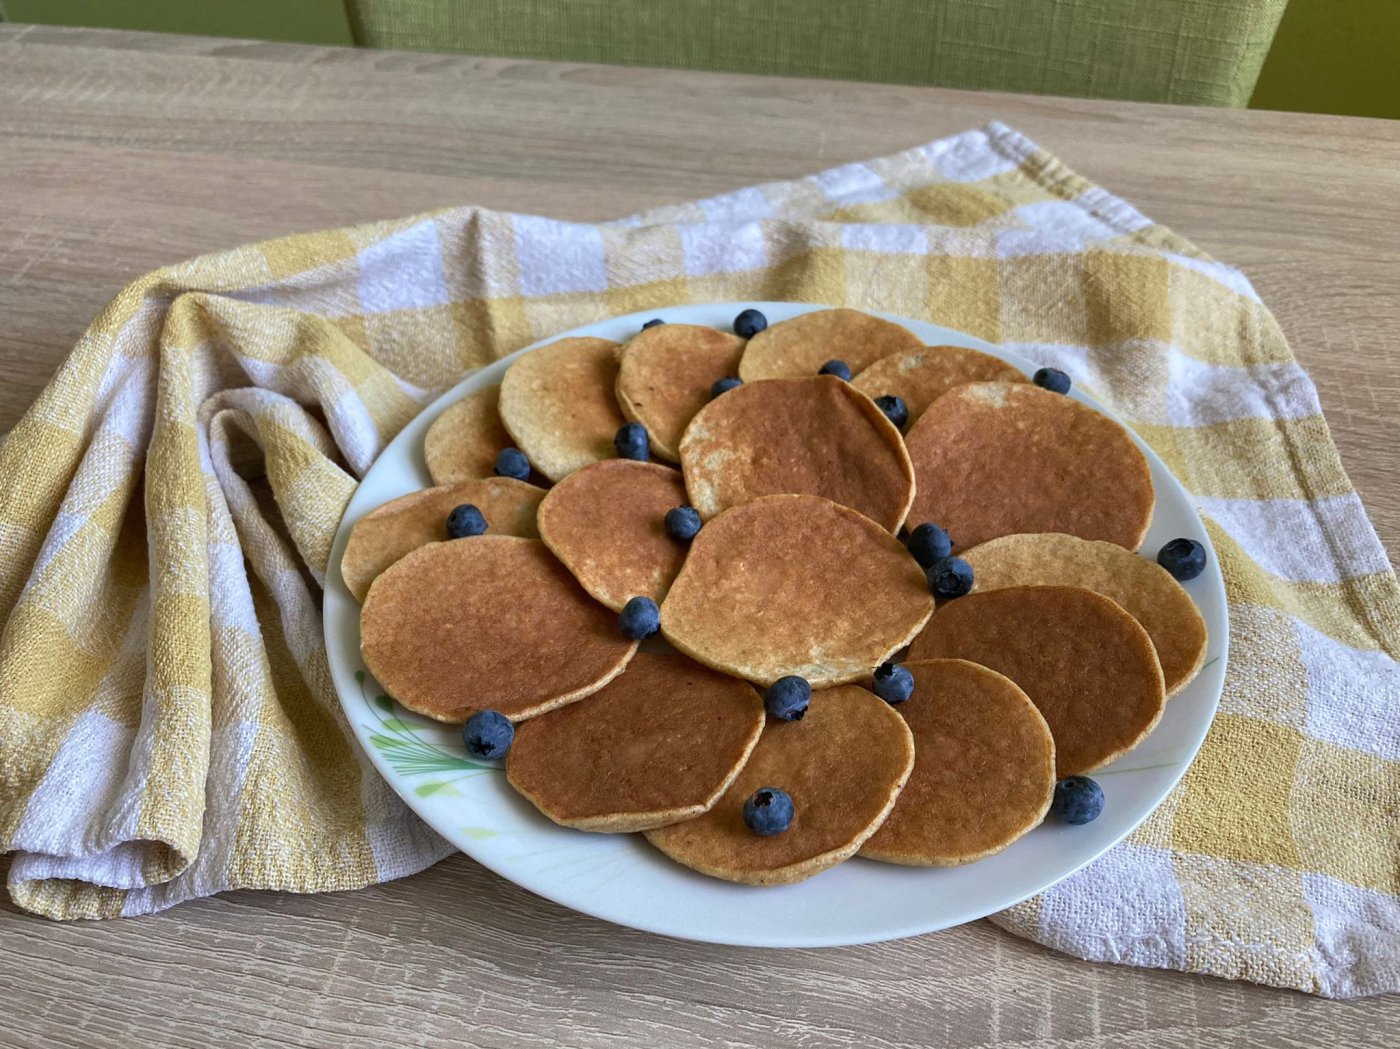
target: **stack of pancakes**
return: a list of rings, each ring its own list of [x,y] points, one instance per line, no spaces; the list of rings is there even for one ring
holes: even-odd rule
[[[874,860],[927,866],[969,863],[1003,849],[1045,818],[1057,778],[1093,771],[1137,745],[1159,721],[1165,702],[1199,671],[1207,642],[1203,620],[1187,593],[1163,568],[1137,554],[1155,503],[1147,461],[1121,426],[1075,400],[1034,386],[1012,365],[970,349],[925,345],[902,326],[849,309],[818,310],[771,326],[751,339],[688,324],[653,325],[625,343],[567,337],[519,358],[499,386],[467,396],[436,418],[423,449],[436,487],[389,502],[355,524],[341,565],[348,587],[362,602],[362,652],[368,669],[405,708],[453,724],[490,708],[518,723],[506,770],[510,783],[554,822],[592,832],[642,832],[663,853],[704,874],[757,885],[802,880],[858,852]],[[897,536],[906,524],[939,523],[976,574],[973,593],[936,606],[923,571]],[[760,786],[789,792],[797,815],[784,833],[761,838],[743,823],[743,803]],[[805,677],[816,691],[801,721],[767,718],[759,689],[789,674]],[[616,613],[638,595],[660,604],[662,640],[641,645],[620,631]],[[873,669],[906,650],[915,693],[892,707],[869,690]],[[476,504],[490,526],[485,536],[446,541],[445,518],[460,503]],[[525,452],[542,486],[491,476],[497,453],[511,445]],[[646,427],[653,462],[617,458],[613,436],[629,420]],[[689,544],[667,535],[666,511],[692,504],[706,523]],[[873,402],[885,394],[903,397],[910,414],[902,433]],[[855,373],[850,383],[818,371],[826,360],[843,359]],[[713,383],[736,374],[745,383],[712,398]]]

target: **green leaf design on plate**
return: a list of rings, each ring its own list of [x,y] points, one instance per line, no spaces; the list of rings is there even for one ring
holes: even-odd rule
[[[462,827],[459,832],[464,836],[473,840],[483,840],[498,836],[501,832],[494,829],[483,827]]]
[[[474,761],[421,735],[428,726],[385,714],[393,714],[396,708],[391,697],[382,693],[370,698],[364,690],[365,671],[361,669],[355,672],[362,698],[376,723],[361,726],[368,732],[370,742],[383,753],[395,772],[405,776],[453,772],[469,775],[504,771],[500,766]],[[462,775],[453,780],[427,783],[414,789],[423,797],[448,789]]]
[[[426,797],[441,793],[445,796],[460,797],[461,793],[448,781],[436,780],[427,782],[415,787],[415,793],[421,797]]]

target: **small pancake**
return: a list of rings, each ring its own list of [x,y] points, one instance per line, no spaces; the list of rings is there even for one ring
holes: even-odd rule
[[[1152,515],[1154,496],[1149,467],[1144,456],[1120,424],[1069,397],[1026,383],[975,383],[958,386],[940,398],[909,431],[906,442],[918,483],[910,521],[935,522],[948,530],[959,551],[994,538],[1015,533],[1061,532],[1136,549],[1144,538]]]
[[[568,476],[546,494],[539,508],[539,535],[591,596],[617,612],[633,597],[643,595],[661,603],[686,557],[686,546],[668,535],[663,524],[667,511],[688,502],[684,484],[678,471],[659,464],[617,459],[592,464]]]
[[[1029,381],[1017,367],[981,351],[962,347],[939,345],[893,354],[876,361],[852,379],[853,386],[873,399],[886,395],[900,396],[907,406],[911,425],[923,414],[932,402],[954,387],[965,383],[987,381],[1022,382]]]
[[[413,492],[385,503],[364,515],[351,529],[341,562],[342,577],[354,598],[362,603],[375,577],[410,551],[432,542],[447,541],[446,518],[455,507],[465,504],[475,505],[485,517],[489,534],[534,538],[538,536],[536,516],[546,491],[526,483],[505,477],[490,477]]]
[[[843,360],[855,375],[884,356],[919,348],[923,341],[902,326],[857,310],[839,308],[809,312],[772,325],[749,340],[739,366],[739,376],[746,382],[762,379],[806,377],[816,375],[823,364],[832,359]]]
[[[692,541],[687,558],[661,609],[662,634],[678,649],[713,668],[765,685],[787,675],[800,675],[819,687],[862,679],[917,634],[932,613],[932,598],[923,572],[898,540],[855,511],[812,495],[780,495],[762,498],[730,510],[711,520]]]
[[[424,439],[424,454],[427,467],[435,485],[447,485],[466,480],[493,476],[497,454],[514,443],[501,421],[498,408],[501,387],[489,386],[471,393],[446,408],[431,425]]]
[[[716,672],[677,654],[638,653],[621,674],[589,698],[531,720],[519,727],[508,755],[506,772],[511,785],[556,823],[588,831],[623,832],[646,830],[700,815],[714,805],[746,762],[764,727],[764,702],[750,684]]]
[[[516,722],[591,695],[623,670],[638,646],[619,631],[615,614],[589,598],[540,540],[484,535],[472,539],[430,544],[412,551],[379,575],[371,586],[361,612],[361,650],[366,666],[388,693],[409,709],[447,723],[461,723],[477,710],[494,709]]]
[[[681,441],[681,460],[691,503],[706,518],[755,498],[781,492],[819,495],[859,511],[893,533],[903,522],[914,497],[914,474],[899,432],[872,401],[835,376],[816,377],[747,383],[713,400],[691,421]]]
[[[803,720],[786,722],[770,719],[746,765],[717,803],[703,816],[647,832],[647,840],[675,861],[709,876],[755,885],[776,885],[797,882],[835,865],[855,853],[888,815],[914,764],[914,743],[904,720],[886,703],[859,686],[842,686],[816,693]],[[794,800],[795,817],[788,830],[767,838],[750,832],[741,815],[745,801],[762,786],[784,789]]]
[[[1138,621],[1151,637],[1162,667],[1168,697],[1180,691],[1197,674],[1205,658],[1207,631],[1204,619],[1186,590],[1161,565],[1115,544],[1056,533],[1005,536],[977,546],[961,555],[973,566],[976,592],[1015,586],[1046,585],[1076,586],[1090,589],[1113,600]]]
[[[1047,586],[1009,588],[971,594],[943,604],[911,646],[908,659],[960,658],[978,663],[1010,678],[1023,689],[1043,715],[1054,737],[1057,779],[1094,771],[1136,746],[1158,722],[1166,700],[1162,672],[1148,634],[1135,620],[1112,600],[1085,588]]]
[[[881,861],[918,866],[951,866],[969,863],[1001,851],[1042,821],[1052,800],[1055,782],[1055,752],[1051,732],[1036,707],[1013,681],[985,667],[957,658],[903,664],[915,678],[913,698],[896,708],[912,730],[916,757],[913,771],[889,817],[861,849],[861,855]]]
[[[615,393],[620,345],[611,341],[588,337],[568,337],[527,353],[509,367],[501,384],[499,410],[504,426],[531,464],[553,482],[586,465],[616,456],[614,441],[618,430],[627,422],[617,404]]]
[[[669,323],[643,330],[624,345],[615,394],[626,417],[646,427],[654,454],[678,462],[680,440],[687,424],[711,399],[711,388],[717,380],[736,375],[746,340],[705,326]]]

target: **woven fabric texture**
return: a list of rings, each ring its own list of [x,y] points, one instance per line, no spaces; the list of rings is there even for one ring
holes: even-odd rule
[[[867,0],[854,4],[817,0],[349,0],[358,41],[372,47],[463,52],[475,54],[938,85],[961,88],[1242,107],[1248,103],[1287,0]]]

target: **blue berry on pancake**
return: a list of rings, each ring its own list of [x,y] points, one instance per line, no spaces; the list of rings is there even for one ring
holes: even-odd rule
[[[743,810],[743,818],[745,823],[754,834],[765,837],[773,836],[787,830],[793,821],[795,809],[792,799],[785,791],[774,787],[762,787],[746,800]]]
[[[928,580],[933,593],[940,598],[957,598],[965,595],[972,590],[974,582],[973,569],[964,559],[956,557],[944,557],[928,570]]]
[[[736,316],[733,326],[735,334],[746,339],[751,338],[767,328],[768,322],[764,314],[758,310],[750,308],[743,311]]]
[[[523,481],[529,480],[530,472],[530,465],[525,455],[517,448],[505,448],[496,456],[494,471],[496,475]]]
[[[660,627],[659,608],[654,600],[645,596],[638,596],[630,599],[624,607],[619,617],[619,627],[623,635],[633,640],[643,640],[657,633]]]
[[[449,540],[482,535],[487,531],[488,525],[479,508],[471,504],[463,504],[454,508],[448,515],[446,522],[446,529]]]

